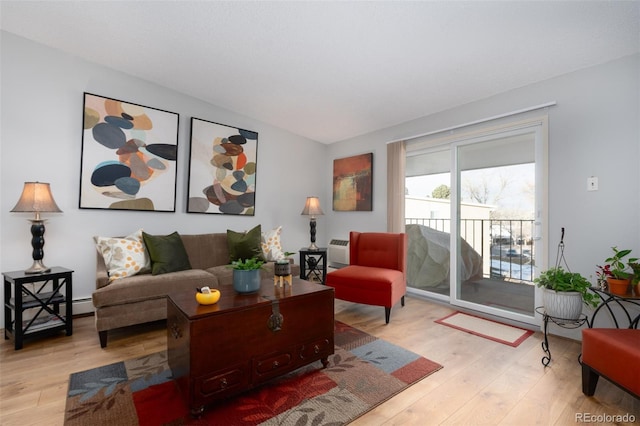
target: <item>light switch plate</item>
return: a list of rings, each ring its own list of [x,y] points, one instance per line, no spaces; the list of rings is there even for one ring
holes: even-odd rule
[[[597,191],[598,189],[598,178],[592,176],[587,179],[587,191]]]

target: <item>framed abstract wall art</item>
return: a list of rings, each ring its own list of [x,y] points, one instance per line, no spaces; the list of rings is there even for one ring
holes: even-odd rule
[[[192,117],[187,209],[187,213],[203,213],[254,216],[255,209],[258,133]]]
[[[94,209],[137,210],[169,212],[175,212],[176,182],[176,170],[178,143],[178,132],[179,114],[88,93],[84,93],[84,109],[79,208]]]
[[[334,160],[333,169],[333,211],[372,211],[372,167],[373,153],[368,153],[355,156]]]

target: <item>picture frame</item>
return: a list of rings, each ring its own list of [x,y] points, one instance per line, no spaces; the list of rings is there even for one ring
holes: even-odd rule
[[[333,211],[373,211],[372,199],[373,165],[373,152],[334,160],[333,165]]]
[[[192,117],[191,124],[187,213],[239,215],[254,216],[255,212],[257,165],[258,132],[253,131]]]
[[[175,212],[179,114],[151,107],[85,92],[83,107],[83,126],[81,156],[79,209],[136,210],[162,212]]]

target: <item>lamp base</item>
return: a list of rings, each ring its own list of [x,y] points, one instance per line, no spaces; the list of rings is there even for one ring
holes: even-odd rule
[[[319,247],[314,243],[316,242],[312,242],[310,246],[309,245],[308,250],[317,251],[319,250]]]
[[[39,274],[48,272],[52,269],[43,264],[41,260],[34,260],[32,266],[28,269],[23,272],[26,274]]]

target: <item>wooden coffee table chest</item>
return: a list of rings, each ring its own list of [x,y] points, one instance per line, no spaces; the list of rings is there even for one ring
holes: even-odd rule
[[[328,364],[328,356],[334,353],[334,292],[332,288],[298,279],[293,279],[293,286],[275,287],[272,280],[262,281],[260,290],[254,294],[244,295],[237,294],[230,285],[220,287],[221,299],[214,305],[199,305],[195,299],[195,291],[170,294],[167,302],[168,362],[174,377],[187,401],[193,416],[199,416],[207,404],[226,398],[261,384],[273,378],[320,359],[325,368]]]

